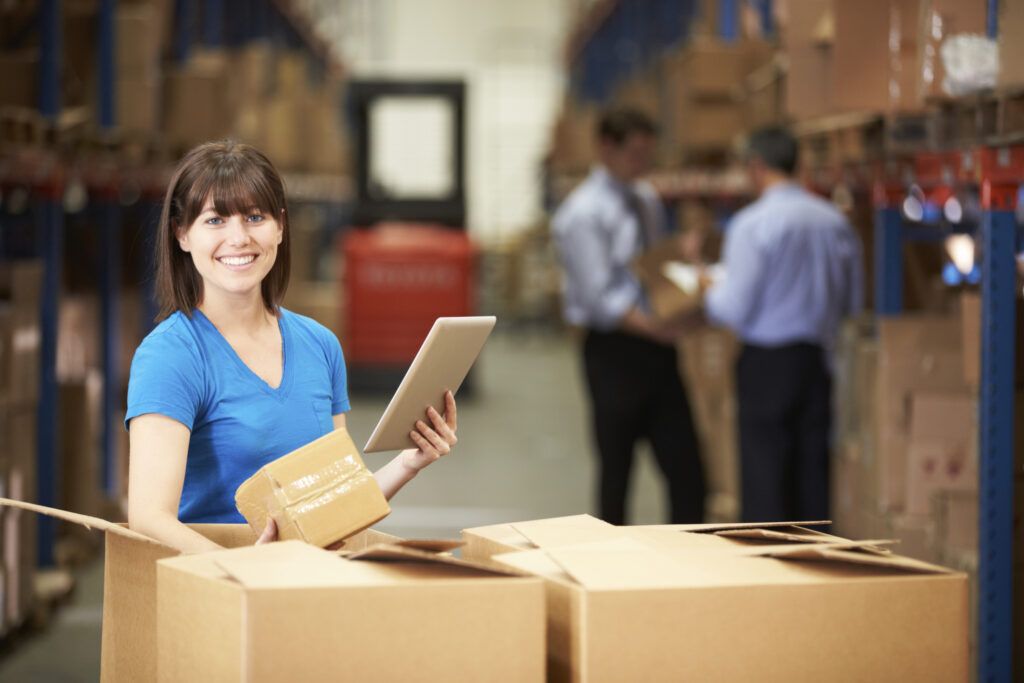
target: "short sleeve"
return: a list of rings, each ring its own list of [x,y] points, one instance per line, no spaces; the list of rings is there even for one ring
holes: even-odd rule
[[[203,401],[204,372],[199,353],[193,344],[168,331],[156,331],[148,336],[138,348],[132,361],[129,380],[125,426],[129,427],[131,419],[141,415],[155,413],[170,417],[192,430]]]
[[[327,342],[329,365],[331,373],[332,393],[332,416],[347,412],[351,409],[347,389],[347,372],[342,349],[338,337],[329,333]]]

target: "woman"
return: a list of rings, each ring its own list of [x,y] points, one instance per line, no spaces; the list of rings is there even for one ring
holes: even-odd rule
[[[289,230],[283,183],[268,158],[250,146],[229,141],[203,144],[184,156],[169,186],[158,230],[156,250],[156,286],[161,322],[138,347],[131,366],[126,424],[130,431],[129,527],[186,552],[202,552],[219,546],[189,528],[185,523],[245,523],[234,506],[234,491],[259,467],[345,424],[345,412],[349,410],[344,360],[338,339],[319,323],[280,307],[289,275]],[[389,499],[427,465],[449,452],[456,442],[456,404],[448,392],[444,417],[431,407],[410,435],[418,448],[404,451],[374,475],[385,496]],[[277,534],[272,521],[257,542],[273,541]]]

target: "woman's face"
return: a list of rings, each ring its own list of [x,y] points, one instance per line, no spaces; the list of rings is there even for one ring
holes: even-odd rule
[[[221,216],[216,213],[213,201],[208,199],[201,214],[178,238],[182,250],[190,254],[203,283],[203,299],[217,292],[230,295],[259,294],[261,284],[275,263],[278,248],[283,238],[283,227],[274,217],[265,215],[261,210],[254,208],[242,215]]]

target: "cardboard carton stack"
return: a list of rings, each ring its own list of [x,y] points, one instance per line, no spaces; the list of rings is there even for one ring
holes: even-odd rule
[[[749,55],[743,46],[723,43],[713,39],[696,38],[678,53],[668,55],[663,64],[668,110],[665,135],[667,139],[670,164],[679,162],[687,153],[728,148],[736,136],[744,130],[744,115],[740,99],[740,85],[749,70]]]
[[[598,105],[577,101],[572,95],[567,94],[563,101],[562,107],[552,130],[550,167],[555,171],[570,174],[585,174],[596,158],[596,129],[598,114]]]
[[[965,575],[895,554],[871,542],[854,542],[791,524],[616,527],[585,515],[466,529],[464,557],[542,577],[547,591],[548,677],[549,681],[692,680],[740,681],[847,680],[963,680],[968,676],[967,616],[967,579]]]
[[[858,111],[903,112],[921,110],[929,98],[943,96],[942,83],[944,76],[939,50],[942,42],[951,35],[969,33],[985,35],[985,4],[952,0],[892,0],[863,3],[852,3],[833,0],[794,0],[788,4],[788,20],[783,29],[783,42],[789,68],[786,89],[787,108],[795,119],[804,119],[834,113]]]
[[[115,16],[115,68],[116,122],[121,131],[129,135],[141,135],[158,131],[160,122],[160,106],[162,101],[161,82],[161,51],[165,20],[165,3],[149,2],[118,3]]]
[[[36,499],[37,424],[40,378],[40,296],[43,272],[42,263],[35,261],[2,261],[0,265],[0,488],[4,495],[29,500]],[[35,516],[6,510],[0,517],[0,546],[3,560],[0,569],[0,632],[21,623],[29,613],[33,598],[33,584],[37,557]]]

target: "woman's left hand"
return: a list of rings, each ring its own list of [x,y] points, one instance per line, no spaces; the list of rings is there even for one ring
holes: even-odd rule
[[[409,469],[418,471],[451,452],[458,440],[456,436],[457,424],[457,409],[453,394],[449,390],[445,395],[445,412],[443,417],[432,407],[427,407],[426,416],[430,423],[423,420],[417,421],[415,430],[410,432],[410,436],[418,448],[406,450],[402,454],[402,462]]]

